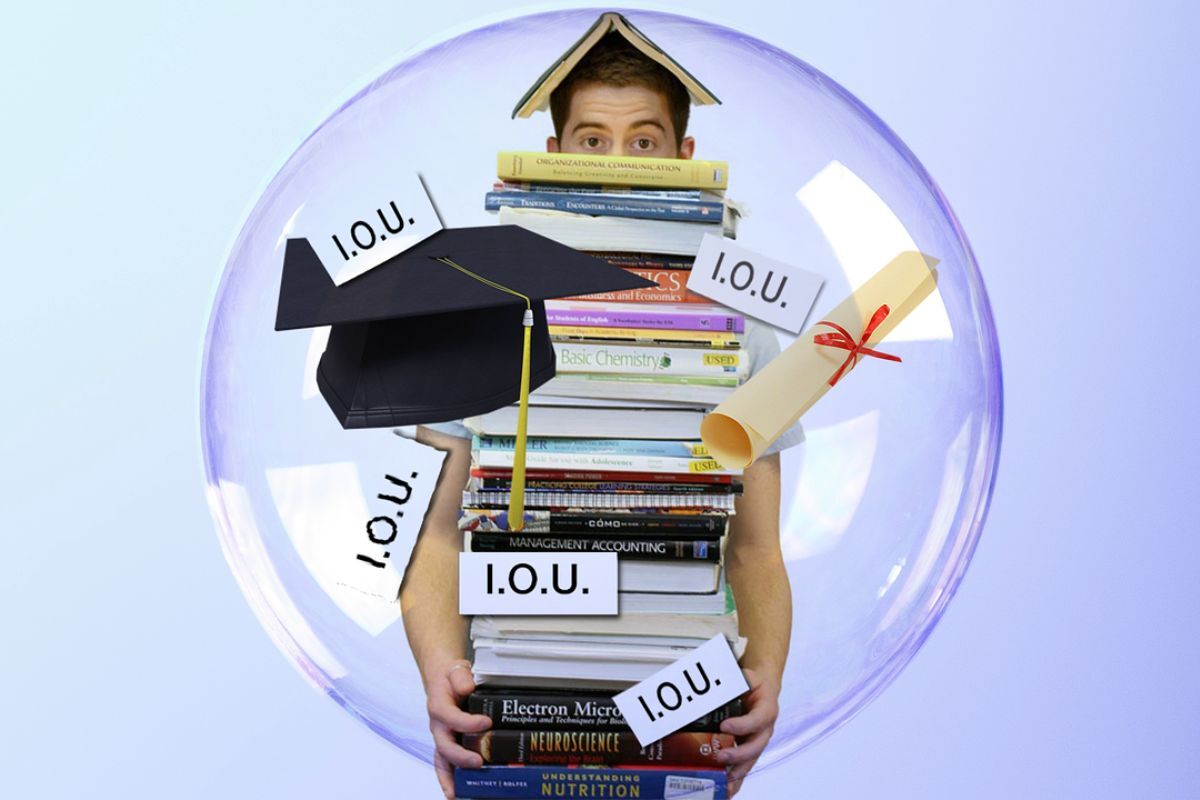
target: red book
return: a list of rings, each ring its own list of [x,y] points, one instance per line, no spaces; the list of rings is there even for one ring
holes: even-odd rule
[[[667,269],[632,267],[616,264],[627,271],[655,282],[656,286],[564,298],[569,300],[619,302],[639,302],[710,303],[714,301],[688,290],[686,284],[690,271],[683,269]]]
[[[717,755],[722,749],[734,747],[734,738],[731,734],[684,732],[673,733],[646,747],[642,747],[632,732],[610,732],[595,730],[490,730],[485,732],[463,734],[462,743],[464,748],[480,753],[486,765],[622,766],[635,767],[655,766],[711,768],[719,766]]]

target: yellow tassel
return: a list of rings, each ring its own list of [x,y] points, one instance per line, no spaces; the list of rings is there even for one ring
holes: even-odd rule
[[[510,502],[508,512],[509,530],[516,532],[522,531],[524,525],[524,506],[527,426],[531,349],[531,333],[533,322],[532,310],[526,309],[523,320],[524,330],[520,393],[516,439],[514,453],[514,462],[510,492]]]
[[[525,482],[526,440],[531,352],[531,330],[534,323],[530,297],[478,274],[446,257],[439,257],[435,259],[470,277],[498,290],[525,300],[526,307],[522,323],[524,328],[517,435],[514,452],[514,465],[510,489],[510,502],[508,512],[509,530],[516,532],[523,529]]]

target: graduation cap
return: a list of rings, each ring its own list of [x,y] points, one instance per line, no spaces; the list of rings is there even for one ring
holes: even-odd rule
[[[535,111],[544,110],[548,107],[551,94],[594,47],[609,35],[620,36],[644,55],[666,69],[684,85],[695,105],[720,104],[720,100],[698,80],[622,15],[616,12],[604,12],[588,30],[541,75],[519,100],[512,113],[512,117],[529,118]]]
[[[544,299],[654,286],[653,282],[512,224],[441,230],[363,274],[337,287],[307,239],[287,240],[275,329],[280,331],[331,325],[328,343],[317,367],[317,386],[344,428],[389,427],[445,421],[482,414],[519,401],[517,451],[520,469],[513,468],[514,500],[524,480],[524,428],[529,392],[555,375],[555,359],[546,322]]]

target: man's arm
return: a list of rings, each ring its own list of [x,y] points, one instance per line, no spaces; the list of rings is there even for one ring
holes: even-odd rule
[[[447,797],[453,797],[452,766],[472,768],[482,766],[482,757],[461,747],[455,740],[455,732],[479,732],[491,726],[488,716],[467,714],[459,708],[459,701],[475,689],[466,652],[469,631],[468,620],[458,613],[458,557],[463,545],[457,523],[462,491],[469,477],[470,449],[468,440],[419,427],[417,440],[448,453],[399,595],[406,633],[425,688],[430,725],[436,749],[435,764],[439,780]]]
[[[721,754],[729,769],[731,791],[736,791],[770,740],[778,714],[778,697],[790,643],[792,607],[790,586],[780,547],[779,524],[780,498],[780,461],[777,453],[762,458],[744,471],[744,492],[737,502],[737,513],[732,517],[725,557],[727,579],[732,587],[737,607],[740,632],[750,640],[741,662],[751,687],[744,716],[728,719],[722,725],[722,731],[738,736],[738,746]]]

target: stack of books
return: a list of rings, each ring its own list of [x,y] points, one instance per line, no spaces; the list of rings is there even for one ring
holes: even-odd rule
[[[686,291],[687,278],[705,233],[734,237],[741,211],[724,197],[729,170],[726,162],[552,153],[501,152],[498,157],[499,181],[487,195],[486,208],[497,211],[500,224],[516,224],[566,245],[587,252],[654,282],[654,287],[545,303],[557,358],[557,376],[540,390],[541,395],[711,405],[719,404],[746,376],[747,359],[742,346],[744,318]]]
[[[456,771],[456,795],[461,798],[611,797],[668,798],[725,797],[725,774],[715,767],[715,754],[733,744],[733,736],[716,732],[722,720],[742,710],[732,705],[714,711],[647,747],[640,746],[609,696],[580,691],[568,692],[532,689],[477,692],[468,699],[468,712],[487,715],[494,721],[491,730],[462,736],[463,746],[482,754],[485,764],[505,764],[509,766]]]
[[[463,745],[484,757],[483,769],[456,771],[457,796],[464,798],[567,796],[725,797],[725,774],[716,757],[735,740],[718,729],[722,719],[741,713],[739,701],[730,704],[643,748],[611,701],[614,694],[658,672],[716,635],[723,635],[739,657],[745,648],[723,566],[729,521],[742,488],[740,471],[726,469],[709,456],[699,438],[700,419],[746,377],[743,316],[687,295],[684,285],[703,232],[729,233],[737,216],[721,196],[727,167],[719,162],[690,162],[688,174],[713,185],[691,187],[678,175],[662,183],[662,172],[632,173],[620,165],[657,159],[551,158],[550,174],[529,175],[528,162],[548,154],[506,154],[500,154],[500,181],[486,199],[504,222],[514,222],[655,280],[656,288],[546,303],[557,358],[556,376],[531,396],[526,454],[526,509],[521,532],[513,532],[507,515],[518,409],[510,407],[464,421],[473,435],[470,481],[464,492],[460,526],[468,550],[491,552],[615,552],[619,563],[619,614],[615,616],[477,616],[471,626],[477,692],[468,699],[468,711],[492,717],[492,730],[463,736]]]
[[[477,681],[490,686],[582,687],[617,691],[645,679],[720,632],[737,652],[742,649],[732,595],[724,580],[723,553],[739,475],[703,455],[701,442],[681,440],[533,437],[527,441],[524,529],[512,532],[507,506],[512,473],[514,438],[481,429],[478,417],[466,421],[473,432],[471,475],[459,521],[466,549],[475,552],[617,553],[620,614],[614,616],[474,617],[471,628]]]
[[[747,363],[741,338],[744,334],[744,318],[721,307],[694,304],[672,307],[665,304],[547,301],[547,317],[556,354],[556,376],[543,387],[543,393],[570,396],[717,405],[745,379]]]

